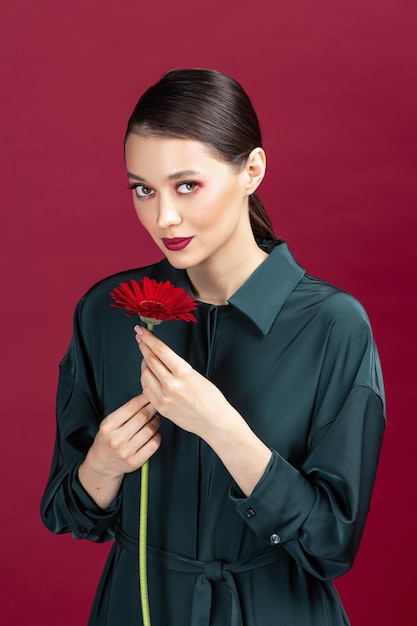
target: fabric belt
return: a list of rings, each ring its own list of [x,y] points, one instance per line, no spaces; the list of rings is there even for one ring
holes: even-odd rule
[[[215,560],[207,562],[192,559],[173,553],[158,549],[147,545],[147,557],[150,562],[169,570],[184,572],[198,575],[194,588],[193,594],[190,626],[209,626],[212,597],[211,583],[224,581],[227,585],[232,601],[232,606],[230,626],[243,626],[240,602],[233,574],[245,572],[269,565],[289,557],[288,553],[283,548],[274,546],[243,559],[232,563],[228,563],[221,560]],[[133,554],[138,555],[138,543],[137,539],[126,534],[122,530],[117,529],[115,539],[119,546]]]

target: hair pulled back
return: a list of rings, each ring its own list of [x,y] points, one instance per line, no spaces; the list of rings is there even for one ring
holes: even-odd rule
[[[128,122],[126,137],[130,134],[171,138],[191,139],[207,144],[215,156],[239,169],[243,167],[251,151],[257,147],[262,147],[261,132],[257,116],[248,96],[239,83],[225,74],[215,70],[192,68],[170,70],[154,85],[148,88],[139,100]],[[257,194],[253,193],[249,198],[250,223],[255,237],[259,239],[275,239],[274,229],[264,207]]]

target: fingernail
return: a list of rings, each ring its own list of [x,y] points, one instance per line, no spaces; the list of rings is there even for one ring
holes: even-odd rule
[[[141,337],[143,333],[143,329],[140,325],[136,325],[134,328],[134,330],[136,333],[136,338],[139,343]]]

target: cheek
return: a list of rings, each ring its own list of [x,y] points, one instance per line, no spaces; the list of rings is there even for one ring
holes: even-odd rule
[[[228,188],[223,186],[216,189],[211,189],[209,193],[205,194],[198,199],[198,210],[199,214],[207,219],[214,216],[218,216],[224,214],[228,209],[232,203],[236,202],[236,194]]]
[[[240,214],[242,210],[242,205],[235,188],[227,188],[211,193],[210,198],[206,198],[200,209],[196,215],[195,221],[199,221],[203,225],[218,227],[218,224],[222,223],[233,222]]]

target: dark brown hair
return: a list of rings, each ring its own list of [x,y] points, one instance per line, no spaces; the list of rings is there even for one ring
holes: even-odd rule
[[[147,89],[138,102],[129,120],[126,135],[132,134],[197,140],[209,146],[215,156],[239,168],[243,167],[251,151],[257,147],[262,147],[261,132],[257,116],[249,98],[239,83],[225,74],[214,70],[192,68],[172,70],[165,74],[159,82]],[[258,239],[276,239],[272,224],[258,195],[254,192],[249,199],[250,220],[254,236]]]

